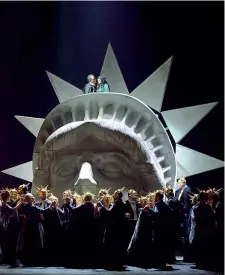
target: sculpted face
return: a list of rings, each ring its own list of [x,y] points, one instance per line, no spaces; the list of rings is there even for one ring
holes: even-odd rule
[[[97,195],[100,189],[110,189],[111,193],[123,187],[136,190],[141,195],[146,195],[149,191],[158,190],[168,185],[173,186],[175,181],[176,173],[176,161],[174,151],[168,135],[162,124],[153,111],[140,101],[130,96],[117,93],[91,93],[73,97],[56,106],[48,115],[42,125],[37,137],[33,154],[33,169],[34,173],[33,186],[39,186],[47,185],[56,197],[62,198],[62,193],[67,189],[82,195],[88,191]]]
[[[140,143],[124,133],[125,130],[116,131],[105,127],[100,123],[96,124],[91,122],[87,122],[78,127],[69,127],[68,125],[58,133],[54,133],[54,136],[47,141],[40,155],[39,160],[38,169],[33,180],[40,181],[47,179],[49,186],[54,194],[59,197],[65,189],[73,189],[76,193],[81,194],[88,192],[96,193],[103,188],[107,189],[112,188],[112,192],[123,186],[136,190],[141,194],[160,187],[159,181],[155,173],[153,165],[148,161],[149,157],[142,147]]]

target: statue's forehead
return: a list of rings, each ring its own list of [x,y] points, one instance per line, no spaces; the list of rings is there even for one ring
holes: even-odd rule
[[[82,125],[67,125],[63,128],[56,132],[48,139],[43,149],[45,151],[53,152],[53,154],[58,156],[63,155],[70,155],[75,153],[78,155],[84,155],[85,152],[90,152],[98,154],[105,154],[105,156],[109,157],[116,153],[120,153],[126,155],[131,158],[136,162],[147,161],[150,157],[138,137],[134,135],[132,137],[132,133],[128,134],[126,130],[120,131],[114,124],[113,128],[108,125],[108,129],[104,124],[83,123]],[[81,134],[85,133],[85,135]]]

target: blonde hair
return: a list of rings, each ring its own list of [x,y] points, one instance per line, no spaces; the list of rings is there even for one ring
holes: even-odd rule
[[[45,187],[40,186],[40,188],[35,186],[34,186],[36,190],[36,194],[37,194],[39,198],[43,196],[41,195],[44,193],[46,193],[46,197],[50,196],[49,195],[49,191],[50,192],[48,189],[48,185]]]
[[[130,189],[128,192],[128,197],[129,197],[133,198],[137,200],[138,198],[138,194],[134,189]]]
[[[108,197],[109,201],[110,204],[114,202],[112,201],[114,201],[112,196],[108,194],[107,194],[103,196],[102,199],[104,202]]]
[[[65,190],[62,195],[63,200],[64,199],[68,198],[71,199],[73,195],[72,194],[71,190],[69,189],[70,190]]]

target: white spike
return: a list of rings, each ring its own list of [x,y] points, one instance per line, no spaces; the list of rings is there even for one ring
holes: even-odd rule
[[[16,119],[22,124],[23,124],[36,138],[42,125],[44,121],[44,119],[40,118],[29,117],[21,116],[15,116]]]
[[[177,178],[179,178],[183,176],[186,177],[212,170],[219,168],[224,167],[224,162],[222,161],[207,155],[201,153],[186,147],[180,145],[176,145],[176,149],[177,169]]]
[[[32,161],[26,163],[24,163],[20,165],[7,169],[1,172],[21,179],[22,179],[26,181],[31,182],[33,181],[33,176]]]
[[[46,71],[52,85],[59,101],[61,103],[75,96],[83,94],[82,90],[65,81],[51,73],[47,71]]]
[[[195,106],[176,109],[162,112],[163,117],[174,139],[177,143],[183,139],[188,133],[193,128],[215,107],[218,103],[216,102],[214,103],[204,104]]]
[[[163,64],[152,74],[135,89],[135,90],[131,92],[131,95],[142,101],[152,108],[158,111],[161,111],[164,96],[166,88],[168,78],[172,61],[172,57],[171,57]]]
[[[105,57],[102,68],[101,72],[101,76],[105,77],[110,86],[110,91],[113,92],[118,93],[129,94],[127,87],[122,74],[119,66],[112,48],[110,43],[109,43]]]

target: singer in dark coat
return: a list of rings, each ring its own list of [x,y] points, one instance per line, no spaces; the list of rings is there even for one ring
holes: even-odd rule
[[[44,236],[44,241],[45,261],[45,265],[48,266],[55,266],[60,264],[61,262],[61,255],[63,247],[62,246],[62,232],[63,234],[62,227],[63,211],[58,207],[57,202],[58,201],[53,201],[49,207],[47,209],[43,210],[44,218],[43,224],[45,233]],[[57,253],[52,253],[53,251],[57,251]]]
[[[92,201],[93,196],[89,193],[86,193],[83,198],[84,202],[82,205],[80,205],[72,210],[71,219],[69,223],[65,233],[68,234],[69,242],[70,246],[74,249],[72,254],[70,250],[68,254],[67,253],[66,264],[65,262],[66,267],[77,268],[87,268],[94,260],[95,255],[93,255],[93,251],[95,251],[95,240],[96,230],[95,211],[95,207]]]
[[[3,264],[9,264],[15,267],[16,263],[16,247],[18,235],[19,222],[17,210],[8,205],[9,193],[8,191],[2,191],[1,196],[2,201],[0,207],[0,243],[1,257],[0,262]]]
[[[172,211],[163,200],[163,195],[160,191],[155,193],[155,205],[153,211],[154,209],[155,215],[154,236],[154,259],[153,259],[155,268],[156,267],[163,268],[165,268],[167,261],[168,261],[169,249],[168,249],[172,235],[172,231],[173,227],[171,221],[173,214],[172,216]]]
[[[43,214],[41,213],[41,209],[34,205],[33,204],[34,198],[32,194],[28,193],[25,196],[25,200],[28,204],[23,207],[23,215],[25,216],[23,224],[19,235],[17,251],[18,251],[18,256],[22,263],[27,266],[41,266],[44,254],[43,248],[43,244],[44,230],[41,222],[43,219]]]
[[[128,264],[136,266],[145,268],[149,268],[151,266],[152,260],[152,254],[154,253],[153,248],[153,242],[154,226],[155,212],[147,206],[143,209],[140,209],[140,214],[132,237],[128,248]]]
[[[211,207],[207,203],[207,197],[204,192],[200,192],[198,199],[198,204],[193,207],[193,211],[191,213],[191,228],[189,236],[189,240],[192,246],[192,251],[194,251],[194,256],[196,267],[201,268],[212,268],[214,264],[213,259],[211,252],[215,250],[215,246],[216,224],[215,215]]]
[[[107,216],[106,229],[104,237],[103,245],[104,253],[105,257],[102,259],[104,263],[107,268],[121,268],[125,264],[126,260],[127,249],[126,234],[126,207],[122,199],[123,194],[120,190],[116,190],[113,196],[114,200],[114,205],[110,210]]]
[[[179,243],[179,241],[180,235],[179,237],[180,225],[179,206],[178,202],[174,200],[174,196],[173,189],[171,188],[167,188],[165,189],[165,193],[166,199],[167,197],[166,203],[170,208],[172,210],[171,215],[171,221],[170,219],[171,227],[171,238],[168,240],[170,243],[168,247],[168,263],[173,263],[176,261],[175,252],[178,247]]]

